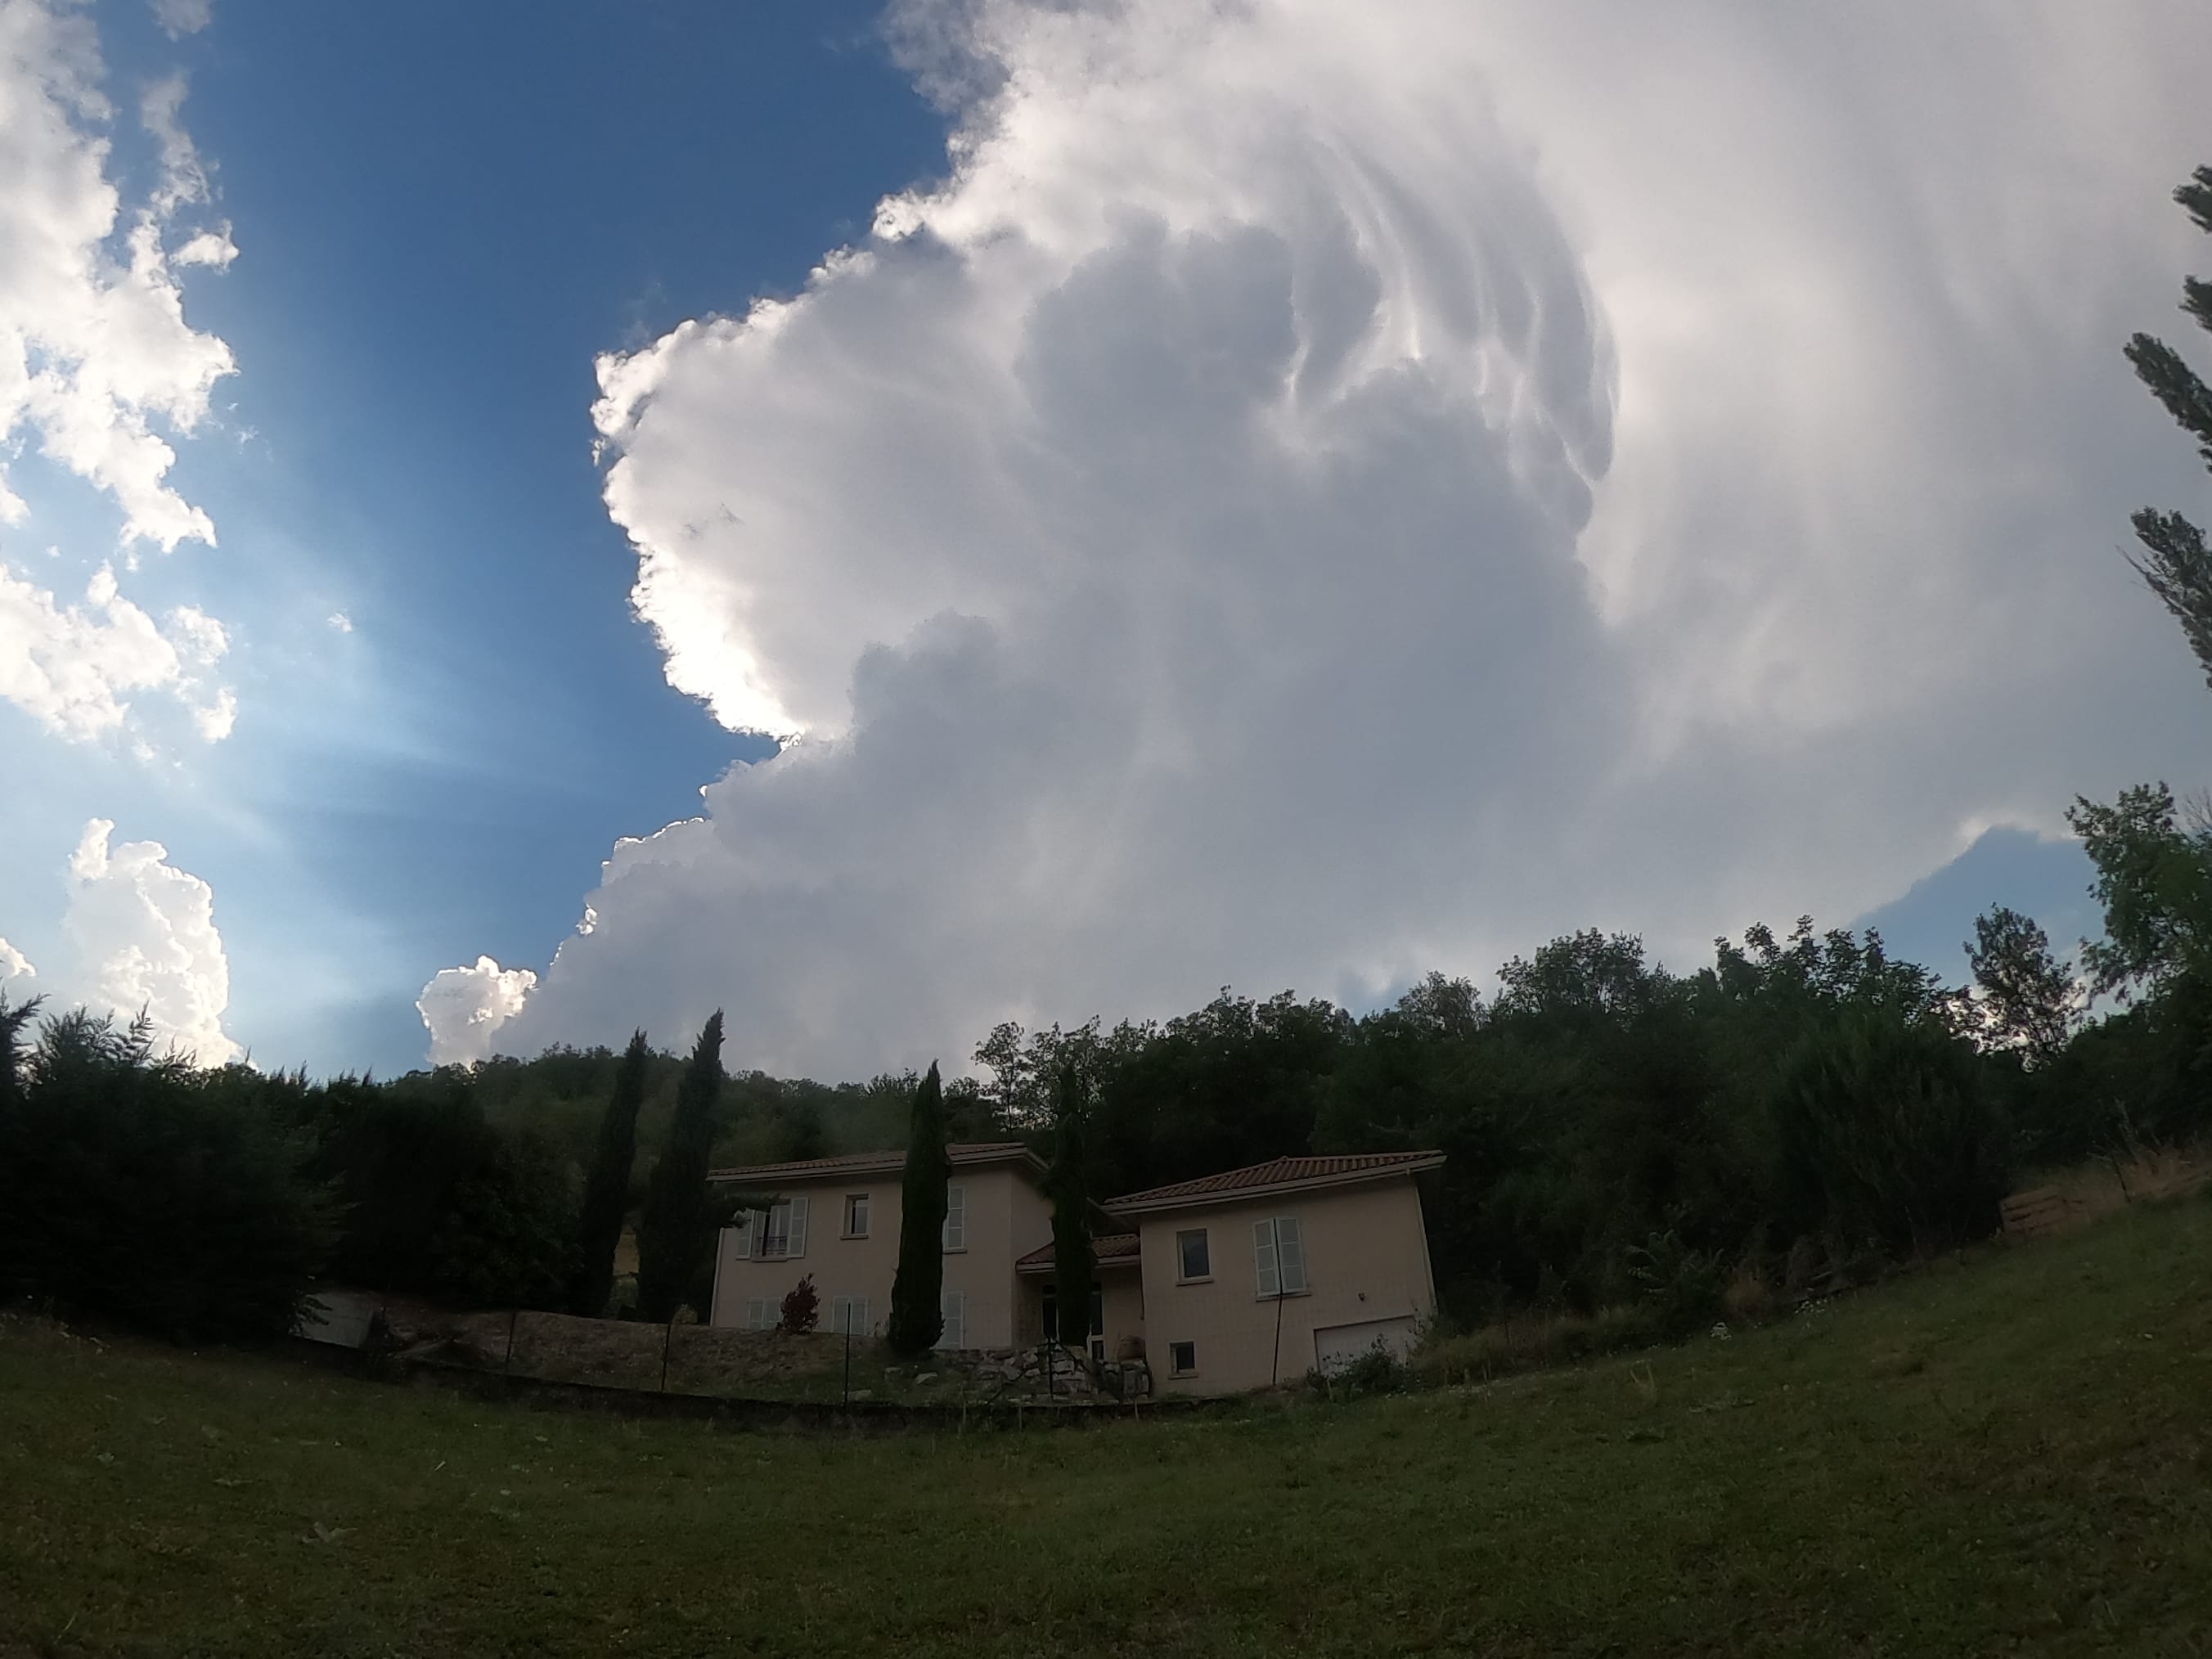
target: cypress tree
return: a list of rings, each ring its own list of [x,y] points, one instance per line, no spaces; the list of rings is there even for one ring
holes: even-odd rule
[[[1052,1199],[1058,1341],[1081,1351],[1091,1334],[1090,1311],[1096,1275],[1094,1250],[1088,1219],[1087,1178],[1085,1165],[1083,1105],[1076,1068],[1066,1065],[1060,1072],[1056,1104],[1054,1151],[1047,1185]]]
[[[587,1180],[579,1218],[577,1267],[568,1301],[572,1313],[595,1317],[605,1310],[612,1289],[615,1253],[618,1245],[634,1161],[636,1123],[646,1091],[649,1054],[646,1032],[636,1030],[619,1064]]]
[[[666,1142],[653,1172],[640,1221],[638,1288],[640,1316],[657,1323],[670,1321],[688,1296],[694,1296],[702,1268],[711,1260],[717,1217],[706,1182],[723,1074],[720,1060],[724,1016],[718,1009],[703,1027],[682,1075]]]
[[[947,1212],[950,1167],[945,1142],[941,1086],[938,1066],[933,1062],[915,1093],[902,1184],[899,1253],[885,1336],[894,1351],[907,1358],[929,1351],[942,1333],[943,1230]]]
[[[2209,681],[2212,684],[2212,551],[2201,528],[2179,513],[2145,508],[2133,514],[2133,524],[2146,556],[2135,562],[2147,584],[2179,623]],[[2172,347],[2146,333],[2136,333],[2124,349],[2140,380],[2185,431],[2198,441],[2200,455],[2212,469],[2212,392]],[[2174,191],[2175,199],[2203,230],[2212,234],[2212,167],[2199,167],[2191,179]],[[2212,331],[2212,284],[2191,276],[2184,281],[2182,310],[2202,327]]]

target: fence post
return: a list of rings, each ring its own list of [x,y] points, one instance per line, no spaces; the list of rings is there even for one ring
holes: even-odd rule
[[[672,1313],[665,1328],[659,1392],[665,1395],[667,1391],[667,1381],[673,1330],[676,1327],[675,1316]]]
[[[843,1364],[842,1395],[842,1404],[848,1407],[850,1401],[851,1320],[848,1310],[846,1321]]]
[[[506,1374],[511,1374],[520,1311],[518,1308],[511,1310],[508,1339],[506,1358],[503,1370]]]

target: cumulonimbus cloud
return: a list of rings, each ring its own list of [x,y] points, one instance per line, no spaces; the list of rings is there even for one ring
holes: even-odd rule
[[[114,824],[104,818],[89,822],[69,865],[69,894],[63,929],[76,960],[59,981],[65,1000],[128,1020],[143,1012],[158,1042],[187,1054],[201,1066],[219,1066],[241,1058],[243,1051],[222,1028],[229,995],[228,963],[213,915],[213,891],[207,882],[170,864],[164,845],[149,840],[111,844]]]
[[[673,1039],[720,1006],[746,1064],[845,1073],[958,1051],[995,1020],[1171,1011],[1226,982],[1358,994],[1434,966],[1478,971],[1551,932],[1589,922],[1639,929],[1671,951],[1762,916],[1856,913],[1957,851],[1969,823],[2051,819],[2067,796],[2159,770],[2199,715],[2186,660],[2108,551],[2136,499],[2170,499],[2189,474],[2116,362],[2116,342],[2164,310],[2186,248],[2163,193],[2189,167],[2212,18],[2155,4],[1974,3],[1832,11],[1445,3],[1052,6],[982,1],[904,9],[904,48],[959,115],[949,182],[885,200],[871,237],[827,258],[798,296],[685,325],[600,368],[607,507],[638,550],[637,611],[663,646],[669,678],[731,726],[793,740],[707,787],[703,815],[615,848],[580,932],[498,1028],[501,1048],[616,1038],[639,1023]]]

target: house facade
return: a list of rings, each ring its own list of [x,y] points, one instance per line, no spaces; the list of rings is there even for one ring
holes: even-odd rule
[[[1433,1285],[1416,1176],[1443,1164],[1441,1152],[1287,1158],[1121,1196],[1092,1210],[1096,1272],[1089,1351],[1101,1363],[1145,1358],[1157,1392],[1214,1394],[1243,1391],[1345,1364],[1378,1343],[1402,1354],[1434,1310]],[[722,1232],[717,1250],[711,1323],[764,1329],[777,1323],[782,1299],[804,1274],[813,1277],[824,1330],[878,1335],[887,1320],[898,1251],[903,1154],[890,1152],[716,1171],[714,1181],[775,1200]],[[944,1231],[943,1350],[1008,1350],[1060,1336],[1045,1166],[1019,1142],[952,1146]]]

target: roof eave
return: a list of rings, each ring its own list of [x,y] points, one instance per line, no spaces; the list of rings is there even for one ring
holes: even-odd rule
[[[1117,1218],[1183,1209],[1223,1207],[1279,1195],[1367,1184],[1415,1174],[1441,1167],[1446,1160],[1443,1153],[1438,1152],[1376,1169],[1313,1176],[1245,1188],[1237,1188],[1148,1200],[1141,1194],[1107,1201],[1104,1207]]]

